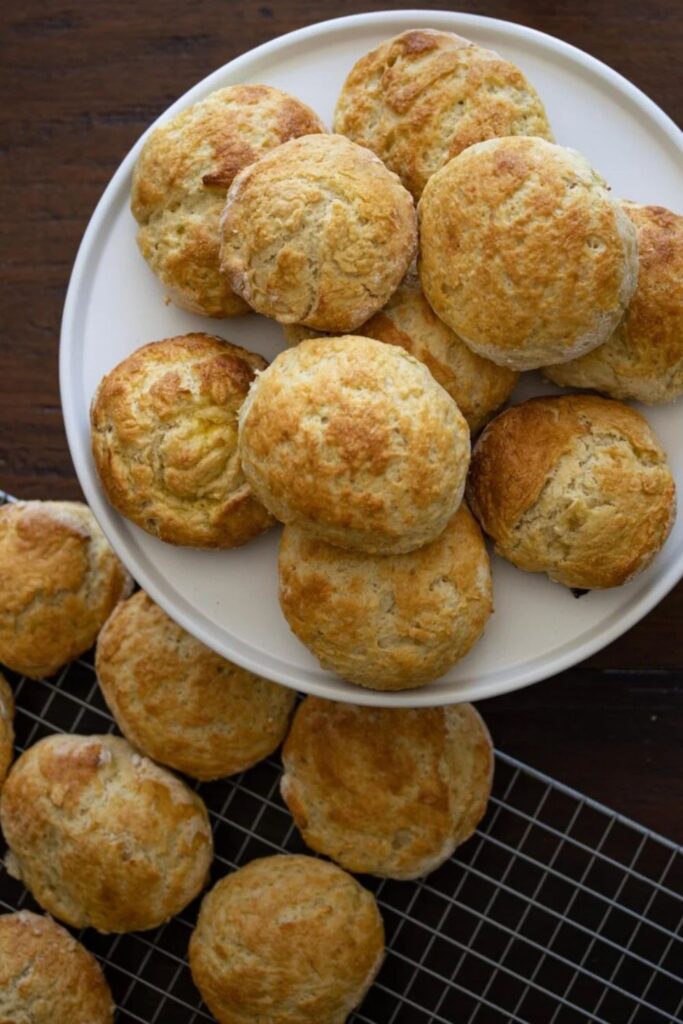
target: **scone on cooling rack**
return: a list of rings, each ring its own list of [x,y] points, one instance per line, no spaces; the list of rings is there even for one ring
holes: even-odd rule
[[[13,756],[14,734],[13,724],[15,707],[13,693],[4,677],[0,672],[0,791],[8,771]]]
[[[468,485],[468,503],[487,534],[494,540],[497,553],[525,571],[546,573],[552,579],[572,588],[599,589],[622,585],[646,569],[665,542],[675,517],[675,486],[664,452],[644,418],[633,408],[590,394],[537,398],[506,410],[489,424],[475,445]]]
[[[142,255],[176,304],[195,313],[215,317],[235,317],[249,312],[248,304],[234,292],[219,268],[220,234],[219,222],[227,191],[238,171],[270,149],[296,137],[326,130],[317,115],[301,101],[271,86],[239,84],[217,90],[153,130],[147,138],[135,166],[130,206],[138,224],[137,240]]]
[[[316,329],[340,333],[351,332],[384,305],[405,274],[415,254],[417,242],[416,216],[412,198],[397,178],[374,154],[339,135],[310,135],[285,143],[239,173],[229,191],[222,219],[221,268],[232,288],[260,313],[284,323],[301,323]]]
[[[97,961],[71,934],[48,917],[25,911],[0,915],[0,1021],[10,1024],[112,1024],[115,1010],[111,992]]]
[[[141,590],[118,606],[99,634],[96,651],[96,672],[105,700],[122,733],[133,746],[157,762],[204,781],[231,775],[250,767],[276,750],[285,736],[296,697],[294,691],[261,678],[219,656],[178,626]]]
[[[358,336],[310,339],[279,354],[268,369],[258,376],[240,413],[239,450],[244,473],[257,496],[279,521],[303,527],[316,537],[345,548],[379,554],[411,551],[441,534],[460,504],[469,461],[470,446],[468,426],[451,397],[434,379],[428,369],[401,348]]]
[[[451,856],[456,847],[472,836],[486,810],[492,784],[493,752],[489,732],[471,704],[421,708],[365,708],[307,696],[298,709],[283,751],[282,794],[307,845],[341,864],[347,870],[399,879],[415,878],[431,872]]]
[[[384,956],[384,927],[374,896],[334,864],[306,856],[280,855],[255,860],[224,878],[204,898],[189,949],[190,966],[195,983],[218,1024],[252,1024],[257,1020],[272,1024],[342,1024],[362,1000],[379,969]]]
[[[102,625],[118,601],[130,592],[132,581],[110,547],[89,508],[80,502],[27,501],[0,506],[0,662],[17,673],[39,680],[51,676],[69,661],[91,648]]]
[[[252,493],[243,475],[237,452],[237,416],[253,379],[268,364],[262,357],[216,337],[197,332],[148,344],[132,353],[102,379],[91,406],[91,435],[93,456],[101,484],[109,501],[121,514],[164,542],[201,548],[228,548],[243,544],[273,525],[273,519]]]
[[[439,538],[407,554],[377,555],[346,551],[322,541],[296,525],[284,527],[279,556],[279,595],[281,608],[294,634],[310,649],[323,666],[355,684],[378,690],[402,690],[422,686],[436,679],[467,654],[481,636],[493,607],[490,564],[480,529],[463,502]]]
[[[125,740],[112,736],[51,735],[39,741],[20,756],[10,771],[0,797],[0,824],[9,848],[8,872],[22,881],[45,911],[76,928],[92,927],[104,933],[154,929],[178,913],[196,897],[206,883],[213,854],[211,827],[203,801],[175,775],[134,751]]]

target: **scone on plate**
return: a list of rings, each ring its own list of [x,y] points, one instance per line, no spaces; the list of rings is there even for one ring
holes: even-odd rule
[[[189,957],[193,979],[218,1024],[252,1024],[257,1021],[269,1024],[342,1024],[363,998],[378,971],[384,956],[384,927],[374,896],[334,864],[306,856],[280,855],[255,860],[219,881],[204,899],[190,944]]]
[[[638,235],[639,271],[637,288],[626,313],[613,334],[604,344],[581,357],[563,364],[544,368],[545,376],[558,385],[596,390],[617,399],[630,399],[653,404],[671,402],[683,394],[683,217],[661,207],[622,201],[622,207],[634,224]]]
[[[286,526],[282,535],[279,558],[279,595],[281,608],[294,634],[310,649],[323,666],[355,684],[378,690],[401,690],[422,686],[436,679],[467,654],[481,636],[492,610],[492,586],[489,560],[480,529],[463,502],[438,539],[408,554],[376,555],[346,551],[315,538],[298,526]]]
[[[271,526],[274,521],[253,494],[244,477],[237,452],[237,416],[253,380],[268,364],[263,358],[217,337],[195,332],[146,345],[132,353],[102,379],[91,406],[91,435],[93,456],[100,481],[109,501],[121,514],[164,542],[201,548],[228,548],[243,544]]]
[[[379,554],[407,552],[429,542],[441,533],[461,502],[469,460],[470,445],[467,424],[452,399],[434,379],[428,369],[401,348],[358,336],[310,339],[279,354],[268,369],[257,378],[240,413],[239,450],[244,473],[256,494],[278,520],[307,529],[314,536],[345,548]]]
[[[520,69],[493,52],[452,33],[428,29],[411,29],[383,43],[356,62],[346,80],[336,107],[333,129],[374,151],[401,179],[417,200],[431,175],[472,144],[497,136],[534,135],[553,141],[551,131],[541,99]]]
[[[114,1017],[114,1005],[111,992],[97,961],[71,934],[48,917],[27,911],[0,915],[0,1021],[10,1024],[112,1024]]]
[[[416,215],[412,199],[398,179],[374,154],[339,135],[311,135],[285,143],[239,173],[229,191],[222,219],[221,267],[231,287],[258,312],[284,323],[301,323],[319,330],[343,333],[352,331],[382,307],[403,278],[415,254],[417,243]]]
[[[117,607],[99,634],[96,651],[96,670],[103,696],[119,728],[132,745],[155,761],[202,780],[211,780],[243,771],[275,751],[285,736],[296,696],[294,691],[261,678],[217,655],[174,622],[141,590]]]
[[[449,858],[456,848],[473,834],[486,810],[492,784],[493,752],[490,736],[480,716],[470,704],[422,708],[365,708],[307,696],[298,709],[283,752],[282,794],[307,845],[341,864],[348,870],[398,879],[416,878],[432,871]]]
[[[432,308],[470,347],[483,356],[512,369],[526,370],[575,358],[607,341],[621,319],[636,288],[638,273],[636,228],[600,177],[580,154],[539,138],[519,137],[493,139],[470,147],[447,164],[430,179],[419,204],[421,246],[419,264],[422,287]]]
[[[190,903],[205,885],[213,853],[212,835],[204,802],[178,777],[134,751],[125,740],[112,736],[51,735],[39,741],[19,757],[8,775],[0,800],[0,824],[10,850],[7,863],[9,873],[23,882],[40,905],[52,915],[76,928],[92,927],[108,934],[156,928]]]
[[[46,678],[91,647],[102,625],[118,601],[130,592],[133,582],[112,551],[89,508],[81,502],[26,501],[0,506],[0,662],[15,672],[36,679]]]
[[[589,394],[536,398],[508,409],[488,425],[475,446],[467,491],[469,504],[484,529],[494,540],[497,552],[518,567],[531,572],[545,572],[551,579],[577,589],[599,589],[622,585],[646,569],[665,542],[675,517],[675,486],[664,452],[644,418],[633,408]]]
[[[14,728],[13,724],[15,707],[13,693],[4,677],[0,672],[0,791],[13,757],[14,735]]]
[[[239,84],[217,90],[153,130],[145,141],[133,174],[131,208],[138,225],[137,240],[142,255],[176,304],[194,313],[217,317],[239,316],[249,311],[247,303],[233,292],[219,268],[220,232],[219,223],[227,192],[237,172],[270,149],[300,135],[326,131],[321,121],[308,105],[271,86]]]

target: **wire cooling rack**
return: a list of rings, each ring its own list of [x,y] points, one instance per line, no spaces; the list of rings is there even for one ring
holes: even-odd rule
[[[356,1024],[529,1024],[658,1024],[683,1020],[683,852],[681,848],[498,751],[493,796],[481,828],[445,865],[421,882],[399,882],[361,878],[378,898],[386,926],[388,954],[380,975],[359,1010],[349,1019]],[[118,1007],[117,1024],[195,1024],[212,1020],[192,983],[185,956],[199,900],[157,931],[105,937],[89,929],[78,936],[102,961]],[[217,850],[211,881],[260,855],[307,852],[279,795],[280,763],[270,759],[229,780],[197,786],[210,811]],[[115,731],[101,696],[90,657],[73,662],[53,680],[40,683],[7,674],[15,691],[17,748],[22,751],[43,736],[59,731],[87,734]],[[38,909],[21,884],[11,878],[0,864],[0,910]]]

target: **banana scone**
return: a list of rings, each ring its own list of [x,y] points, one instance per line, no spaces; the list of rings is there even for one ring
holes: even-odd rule
[[[51,676],[69,661],[91,648],[102,625],[119,600],[131,592],[132,580],[112,551],[89,508],[81,502],[27,501],[0,506],[0,662],[20,674],[39,680]]]
[[[14,729],[13,725],[15,706],[12,690],[4,677],[0,672],[0,791],[13,757],[14,735]]]
[[[494,540],[497,553],[525,571],[546,573],[552,579],[574,589],[602,589],[626,583],[650,564],[669,536],[675,514],[675,486],[664,452],[644,418],[633,408],[589,394],[537,398],[508,409],[489,424],[475,445],[467,492],[470,506],[486,533]]]
[[[431,177],[420,201],[420,278],[427,300],[439,316],[478,354],[516,370],[527,370],[576,358],[608,340],[623,315],[636,288],[638,273],[637,230],[616,199],[611,196],[604,181],[578,153],[538,138],[512,137],[489,140],[470,147]]]
[[[217,90],[153,130],[146,140],[134,170],[130,207],[138,224],[137,240],[141,253],[174,302],[189,311],[213,317],[234,317],[249,312],[248,304],[233,292],[219,268],[220,238],[220,219],[227,191],[237,173],[268,150],[298,136],[326,131],[321,121],[310,108],[297,99],[271,86],[240,84]]]
[[[454,850],[472,835],[486,811],[493,777],[493,749],[486,726],[471,704],[422,708],[366,708],[307,696],[298,709],[283,751],[282,794],[307,845],[352,871],[399,879],[415,878],[431,872],[451,856]]]
[[[316,329],[339,333],[350,332],[383,307],[406,273],[417,247],[417,223],[413,200],[397,178],[372,152],[339,135],[309,135],[272,150],[237,175],[228,193],[222,220],[221,267],[231,287],[258,312],[284,323],[301,323]]]
[[[553,138],[541,99],[520,69],[497,54],[453,33],[427,29],[411,29],[383,43],[356,62],[344,84],[335,112],[334,129],[376,153],[418,200],[430,176],[467,147],[493,137],[520,135]]]
[[[39,741],[20,756],[10,771],[0,796],[0,823],[10,851],[7,861],[8,873],[21,880],[44,910],[75,928],[91,927],[108,934],[156,928],[186,907],[205,886],[213,854],[212,836],[205,804],[183,781],[133,750],[125,740],[112,736],[51,735]]]
[[[310,649],[323,666],[355,684],[378,690],[401,690],[422,686],[436,679],[467,654],[481,636],[492,610],[492,584],[489,560],[480,529],[463,502],[439,538],[408,554],[376,555],[346,551],[315,538],[296,525],[284,527],[279,556],[279,596],[281,608],[294,634]]]
[[[252,493],[244,477],[237,452],[237,424],[239,410],[256,375],[268,365],[262,357],[216,337],[197,332],[148,344],[132,353],[102,379],[91,406],[91,434],[93,455],[99,478],[108,500],[121,514],[164,542],[201,548],[229,548],[243,544],[273,525],[273,519]]]
[[[637,288],[624,317],[610,338],[602,345],[583,356],[561,365],[544,367],[545,376],[560,386],[593,389],[618,399],[657,404],[673,401],[683,393],[683,217],[661,207],[622,201],[622,207],[636,227],[638,239],[639,271]]]
[[[304,856],[278,855],[255,860],[219,881],[204,899],[190,944],[189,957],[193,979],[218,1024],[342,1024],[363,998],[378,971],[384,956],[384,927],[374,896],[335,864]]]

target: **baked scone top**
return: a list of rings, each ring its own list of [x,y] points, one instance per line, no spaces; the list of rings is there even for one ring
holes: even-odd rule
[[[0,791],[13,756],[14,732],[13,722],[15,706],[12,690],[4,677],[0,672]]]

